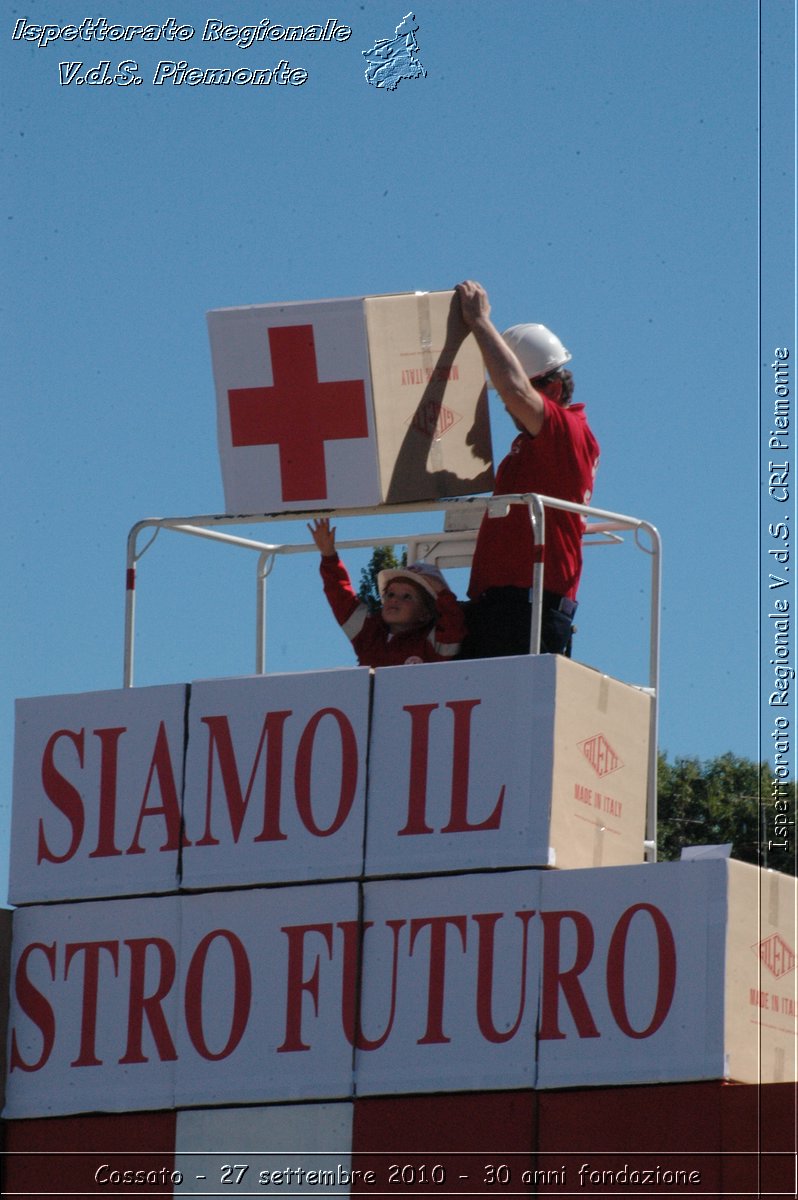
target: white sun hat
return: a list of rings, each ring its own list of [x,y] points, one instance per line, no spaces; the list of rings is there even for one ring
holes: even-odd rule
[[[437,567],[427,562],[420,561],[403,568],[394,568],[381,570],[377,576],[377,585],[381,597],[390,583],[397,579],[405,579],[415,584],[421,588],[436,602],[437,593],[430,580],[435,580],[441,585],[447,587],[444,577]]]

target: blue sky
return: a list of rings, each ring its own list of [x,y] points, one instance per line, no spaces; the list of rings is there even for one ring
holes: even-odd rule
[[[205,311],[240,304],[448,288],[467,276],[486,284],[499,327],[526,320],[549,324],[572,351],[576,386],[603,449],[594,504],[647,519],[659,528],[665,545],[660,744],[670,756],[758,755],[758,202],[758,12],[751,0],[587,0],[417,1],[419,56],[428,74],[391,92],[367,86],[362,51],[393,32],[410,5],[386,0],[278,3],[106,3],[97,11],[68,0],[55,7],[31,0],[3,19],[5,296],[4,314],[6,424],[2,761],[0,832],[9,825],[13,697],[116,688],[122,681],[125,538],[139,518],[223,511]],[[254,558],[242,551],[163,534],[141,563],[136,683],[141,684],[250,673],[254,662]],[[647,561],[627,545],[588,551],[575,657],[632,682],[646,681]],[[324,605],[314,554],[280,562],[270,581],[269,668],[276,672],[352,664],[350,648]],[[103,14],[111,23],[161,23],[171,16],[197,31],[184,43],[37,43],[11,39],[16,20],[65,25]],[[282,57],[309,72],[306,84],[278,88],[153,85],[158,61],[185,59],[191,67],[271,67]],[[322,24],[333,16],[354,30],[347,42],[236,45],[201,41],[206,19],[253,25],[267,15],[272,22]],[[59,61],[136,60],[144,83],[131,87],[59,85]],[[338,523],[344,537],[440,526],[431,518]],[[504,453],[513,429],[491,394],[494,454]],[[302,541],[305,526],[291,522],[250,532],[269,541]],[[769,11],[789,28],[790,5],[774,0]],[[355,578],[367,554],[346,556]]]

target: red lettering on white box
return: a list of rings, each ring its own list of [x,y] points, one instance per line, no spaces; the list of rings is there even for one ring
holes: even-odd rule
[[[613,1028],[627,1039],[652,1038],[669,1016],[676,980],[673,934],[665,916],[654,905],[632,904],[614,921],[605,955],[596,954],[596,918],[585,912],[513,907],[523,892],[539,888],[536,876],[524,872],[524,878],[501,877],[488,880],[417,881],[402,893],[386,885],[370,885],[373,898],[385,894],[396,915],[359,923],[354,885],[322,885],[315,888],[171,899],[162,913],[153,901],[114,902],[58,912],[45,941],[34,933],[47,919],[31,909],[23,920],[33,934],[17,947],[9,1072],[13,1079],[54,1069],[56,1077],[70,1079],[87,1104],[98,1103],[91,1076],[74,1071],[100,1067],[99,1083],[114,1066],[148,1067],[155,1076],[164,1063],[205,1080],[195,1094],[213,1096],[213,1069],[265,1040],[260,1021],[267,1004],[273,1033],[261,1056],[325,1055],[332,1026],[360,1054],[414,1059],[423,1082],[426,1049],[449,1048],[469,1071],[472,1054],[489,1061],[492,1048],[506,1048],[524,1031],[526,1075],[534,1067],[531,1036],[539,1011],[538,1041],[599,1039]],[[644,1028],[633,1026],[628,1015],[629,997],[637,985],[625,962],[630,925],[643,912],[657,930],[655,1005]],[[459,901],[467,899],[471,889],[499,908],[437,909],[418,916],[418,905],[433,906],[448,891]],[[352,910],[346,919],[285,922],[284,915],[298,908],[321,913],[342,902]],[[587,993],[590,978],[605,987],[610,1021],[600,1024]],[[357,1001],[362,971],[367,981],[367,1013]],[[576,935],[576,952],[568,949],[566,933]],[[114,1076],[124,1091],[127,1075]],[[387,977],[377,964],[390,963]],[[566,1012],[574,1031],[565,1031]]]
[[[89,854],[89,858],[107,858],[127,854],[144,854],[145,850],[140,843],[143,822],[147,817],[158,816],[163,824],[163,841],[159,851],[178,851],[180,843],[180,804],[174,766],[165,725],[162,720],[158,726],[132,840],[126,848],[120,849],[117,843],[117,811],[119,783],[119,740],[127,731],[126,727],[100,728],[89,731],[100,742],[98,778],[89,782],[89,788],[97,784],[96,844]],[[47,831],[52,812],[41,816],[38,822],[37,862],[65,863],[73,858],[81,848],[86,824],[86,811],[81,790],[55,765],[65,742],[74,747],[76,776],[84,769],[86,728],[77,730],[61,729],[54,732],[45,746],[41,763],[41,775],[44,792],[53,807],[65,817],[70,828],[69,843],[60,854],[49,845]],[[161,801],[159,805],[149,805],[150,794],[156,781]]]
[[[451,748],[452,753],[450,806],[448,822],[439,830],[444,833],[459,833],[499,829],[505,789],[503,784],[491,813],[478,822],[472,822],[468,816],[471,733],[471,716],[474,708],[482,702],[478,699],[450,701],[444,705],[453,713]],[[407,823],[398,832],[399,836],[429,834],[434,831],[426,822],[428,771],[430,755],[430,716],[441,706],[433,704],[403,706],[411,721],[409,788],[407,807]]]
[[[355,884],[332,884],[322,887],[120,901],[19,910],[14,955],[8,1105],[17,1115],[90,1110],[179,1107],[182,1103],[303,1096],[319,1088],[322,1094],[348,1094],[351,1090],[351,1045],[343,1034],[341,964],[339,955],[315,983],[316,1012],[301,1011],[312,1049],[282,1067],[278,1051],[288,995],[285,929],[321,906],[336,926],[357,925],[357,890]]]
[[[555,672],[543,656],[382,669],[372,673],[362,668],[294,675],[253,676],[164,688],[131,689],[18,702],[10,900],[14,904],[177,890],[180,883],[193,888],[550,864],[553,802],[567,807],[553,780],[558,774],[579,804],[591,806],[613,834],[609,818],[632,820],[621,800],[573,780],[571,763],[556,764],[551,725],[528,720],[528,711],[553,709]],[[582,862],[591,852],[574,831],[574,847],[559,828],[557,847]],[[365,865],[362,837],[367,801],[369,814]]]
[[[359,749],[355,733],[345,713],[336,708],[326,708],[313,713],[300,735],[293,769],[296,812],[305,830],[315,837],[327,837],[339,830],[349,815],[355,798],[359,775]],[[216,761],[219,768],[233,842],[239,842],[263,749],[266,744],[262,814],[259,831],[251,840],[258,842],[286,840],[281,821],[283,760],[285,723],[292,715],[291,710],[266,713],[245,792],[241,788],[241,780],[227,716],[200,717],[200,722],[208,727],[208,763],[204,833],[196,841],[197,846],[219,845],[221,840],[212,833],[213,785]],[[331,821],[326,827],[320,825],[314,812],[311,780],[316,732],[324,718],[329,718],[339,733],[341,745],[341,760],[338,781],[338,803]]]
[[[180,850],[184,728],[187,688],[176,685],[21,700],[17,702],[9,900],[15,905],[44,900],[170,891],[177,886],[178,855]]]
[[[361,914],[356,883],[333,883],[18,909],[15,916],[7,1116],[115,1109],[336,1098],[352,1095],[352,1054],[358,1095],[525,1086],[543,1088],[651,1081],[652,1062],[660,1081],[723,1077],[725,1004],[716,969],[726,953],[727,928],[715,915],[726,894],[727,862],[710,862],[562,872],[514,871],[366,883]],[[751,984],[740,1000],[793,1021],[791,999],[756,987],[756,960],[751,956]]]
[[[478,1077],[481,1086],[520,1086],[536,1079],[537,1064],[531,1047],[557,1044],[572,1061],[581,1043],[609,1043],[618,1065],[629,1047],[665,1036],[679,983],[675,930],[659,905],[638,902],[602,910],[597,907],[559,909],[543,903],[548,875],[518,871],[504,876],[473,876],[366,884],[361,1040],[357,1042],[357,1089],[360,1094],[467,1087]]]
[[[182,854],[182,882],[188,887],[360,877],[363,869],[363,832],[370,693],[369,671],[353,669],[307,675],[256,677],[200,683],[187,687],[147,688],[19,701],[15,753],[10,899],[14,904],[177,890],[179,858]]]
[[[188,844],[183,856],[183,883],[190,887],[357,877],[362,871],[370,684],[369,671],[355,669],[303,675],[269,676],[201,682],[191,688],[184,822]]]
[[[370,788],[365,875],[390,875],[491,866],[544,865],[548,863],[552,767],[552,742],[528,717],[529,708],[551,684],[549,668],[528,658],[418,665],[412,668],[385,668],[375,672],[370,741],[370,779],[380,783]]]

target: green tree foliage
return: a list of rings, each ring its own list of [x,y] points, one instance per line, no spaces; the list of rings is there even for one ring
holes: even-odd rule
[[[373,611],[380,606],[380,599],[377,584],[377,577],[379,572],[384,569],[395,569],[406,565],[407,556],[405,550],[398,558],[393,547],[389,546],[376,546],[367,567],[361,570],[361,578],[358,595]]]
[[[767,763],[759,764],[728,753],[703,763],[696,758],[678,758],[671,764],[660,754],[658,766],[658,857],[663,860],[679,859],[683,846],[732,843],[732,858],[796,875],[795,824],[796,782],[775,785],[773,773]],[[785,814],[789,824],[779,824],[774,819],[777,811]]]

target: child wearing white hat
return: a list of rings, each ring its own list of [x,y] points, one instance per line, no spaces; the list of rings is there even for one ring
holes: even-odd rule
[[[376,579],[383,606],[373,613],[354,591],[348,574],[335,549],[335,529],[330,527],[329,518],[319,518],[307,526],[321,555],[320,569],[327,599],[337,620],[352,643],[360,665],[374,667],[452,660],[458,653],[465,633],[465,623],[461,607],[438,569],[428,563],[418,562],[407,567],[380,571]]]

